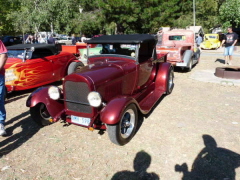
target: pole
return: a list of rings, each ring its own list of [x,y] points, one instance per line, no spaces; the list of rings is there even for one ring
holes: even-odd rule
[[[195,4],[195,0],[193,0],[193,24],[194,28],[193,26],[194,36],[194,50],[196,48],[195,45],[196,47],[195,43],[196,45],[195,40],[196,37],[195,36],[195,31],[196,19],[196,15]]]

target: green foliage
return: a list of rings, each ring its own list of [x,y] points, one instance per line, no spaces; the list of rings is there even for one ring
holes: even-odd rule
[[[223,3],[219,10],[220,14],[220,19],[223,23],[223,27],[225,28],[231,25],[234,27],[236,27],[240,25],[240,0],[227,0],[227,1]]]
[[[0,0],[1,5],[0,8],[0,33],[3,34],[32,32],[32,33],[40,31],[52,31],[59,33],[70,34],[74,33],[79,34],[83,33],[89,35],[103,33],[111,34],[118,33],[156,33],[159,27],[163,26],[183,28],[193,25],[193,0],[120,0],[122,1],[116,0]],[[226,26],[232,25],[236,26],[240,24],[240,7],[239,9],[240,0],[195,0],[196,18],[196,25],[202,25],[207,33],[215,26],[221,24],[225,27]]]

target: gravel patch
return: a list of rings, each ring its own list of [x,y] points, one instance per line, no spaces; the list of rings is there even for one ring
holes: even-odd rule
[[[8,136],[0,138],[0,180],[81,180],[140,179],[156,179],[167,180],[196,179],[196,175],[204,179],[216,179],[231,178],[240,179],[240,136],[239,132],[240,126],[240,99],[239,86],[225,86],[217,82],[199,80],[198,78],[206,78],[212,76],[212,70],[223,65],[221,59],[223,58],[221,54],[204,51],[200,62],[189,73],[183,72],[179,69],[175,69],[175,85],[172,94],[161,98],[151,113],[146,116],[139,130],[130,143],[122,147],[112,144],[108,138],[107,133],[101,134],[96,130],[92,132],[84,128],[73,125],[67,126],[63,123],[59,122],[40,129],[30,118],[29,110],[25,105],[26,99],[32,90],[14,93],[9,98],[6,105],[7,113],[6,128]],[[233,65],[240,66],[240,57],[235,55]]]

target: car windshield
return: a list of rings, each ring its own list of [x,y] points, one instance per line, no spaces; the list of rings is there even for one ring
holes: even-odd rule
[[[9,58],[17,58],[24,59],[25,50],[8,50],[8,54],[7,52]],[[30,59],[32,55],[32,51],[26,51],[26,56],[25,57],[26,59]]]
[[[207,38],[213,39],[217,39],[217,36],[208,36]]]
[[[100,51],[100,54],[112,54],[125,55],[134,57],[135,55],[135,50],[137,46],[136,44],[102,44],[102,47]]]
[[[182,35],[175,35],[173,36],[169,36],[169,40],[179,41],[186,40],[186,36]]]

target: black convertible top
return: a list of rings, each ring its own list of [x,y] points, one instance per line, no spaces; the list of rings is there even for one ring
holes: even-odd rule
[[[18,45],[7,46],[6,48],[9,50],[17,50],[28,49],[32,49],[30,48],[34,47],[34,49],[48,49],[54,53],[52,54],[54,54],[58,52],[57,46],[56,48],[55,44],[16,44]]]
[[[131,34],[129,35],[106,35],[94,38],[93,38],[90,40],[85,41],[86,43],[91,44],[96,44],[113,43],[111,44],[118,43],[135,44],[141,43],[154,42],[154,44],[157,40],[153,35],[147,34]]]

